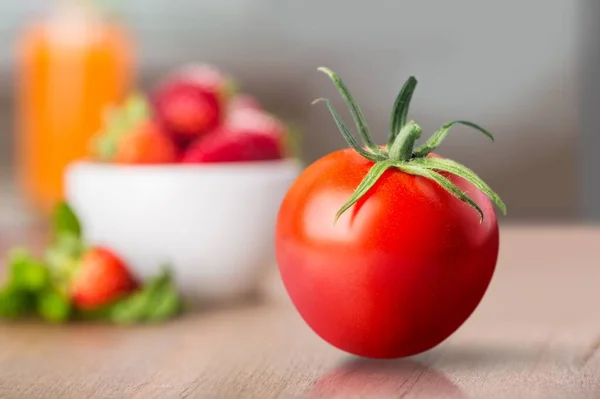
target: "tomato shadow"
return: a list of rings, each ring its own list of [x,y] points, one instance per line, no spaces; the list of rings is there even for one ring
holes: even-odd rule
[[[352,358],[345,361],[340,365],[317,380],[305,393],[304,398],[320,398],[389,397],[435,397],[457,399],[467,398],[460,388],[451,381],[442,373],[417,361],[407,359],[391,360],[377,360],[358,358]]]

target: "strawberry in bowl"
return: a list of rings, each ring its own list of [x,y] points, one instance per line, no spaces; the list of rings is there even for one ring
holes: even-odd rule
[[[120,164],[156,164],[175,163],[178,158],[178,149],[165,130],[154,120],[150,117],[151,111],[145,97],[137,93],[130,96],[120,108],[114,107],[107,112],[103,129],[92,139],[92,156],[95,160],[105,162],[112,162]]]
[[[225,75],[209,68],[196,66],[182,68],[168,75],[148,98],[138,93],[107,115],[106,123],[94,141],[91,159],[71,164],[65,174],[66,198],[85,226],[85,237],[92,245],[110,248],[120,254],[136,276],[143,279],[156,274],[157,265],[170,264],[179,289],[191,300],[211,301],[237,298],[256,289],[264,271],[275,263],[273,227],[282,198],[302,168],[288,147],[288,130],[283,122],[263,109],[255,99],[245,94],[231,95]]]
[[[187,65],[169,74],[161,83],[153,94],[153,103],[157,119],[161,124],[172,136],[176,142],[185,144],[193,140],[208,134],[220,124],[225,114],[225,105],[229,97],[232,85],[231,79],[226,76],[214,67],[206,64]]]
[[[182,163],[231,162],[258,161],[265,161],[281,159],[284,155],[284,144],[280,135],[275,135],[270,132],[257,129],[228,126],[224,126],[210,136],[199,140],[188,147],[182,159]]]

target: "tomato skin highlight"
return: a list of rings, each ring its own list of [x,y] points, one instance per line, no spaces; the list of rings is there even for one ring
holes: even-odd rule
[[[334,223],[335,213],[351,195],[373,164],[350,148],[329,154],[309,166],[292,185],[281,205],[276,226],[276,254],[282,280],[291,299],[301,316],[318,335],[335,347],[358,356],[374,358],[395,358],[409,356],[431,349],[446,339],[464,323],[481,301],[493,276],[499,250],[499,229],[493,206],[486,196],[464,179],[448,174],[443,174],[465,192],[480,206],[484,214],[482,222],[473,208],[454,197],[435,182],[394,169],[387,170],[370,191]]]

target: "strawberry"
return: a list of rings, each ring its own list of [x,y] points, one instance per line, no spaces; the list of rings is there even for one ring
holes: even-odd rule
[[[297,132],[288,127],[280,120],[274,116],[259,108],[241,107],[233,110],[229,114],[225,124],[229,127],[238,130],[246,130],[259,131],[266,135],[271,135],[275,137],[279,137],[283,148],[284,156],[297,157],[300,153],[300,138]]]
[[[220,123],[221,115],[221,106],[216,95],[211,93],[202,91],[191,84],[184,83],[180,83],[161,90],[156,98],[155,105],[156,115],[161,124],[173,137],[178,142],[185,143],[209,132],[216,127]]]
[[[173,72],[167,77],[166,81],[186,81],[192,83],[206,92],[210,92],[218,96],[222,103],[227,103],[236,92],[236,85],[233,79],[223,73],[216,67],[212,65],[204,63],[191,63],[181,67]]]
[[[262,108],[259,102],[253,97],[247,94],[238,94],[229,101],[228,108],[228,115],[234,114],[238,111],[247,109],[258,110]]]
[[[202,64],[193,64],[182,67],[170,74],[159,86],[154,94],[154,107],[156,116],[160,122],[176,141],[184,145],[193,140],[208,133],[219,125],[224,113],[224,105],[231,94],[231,85],[229,79],[213,66]]]
[[[134,93],[126,99],[122,105],[111,107],[106,114],[102,128],[92,140],[91,152],[94,159],[104,162],[114,162],[126,164],[147,164],[176,162],[178,154],[175,144],[156,122],[152,121],[152,115],[148,102],[144,96],[138,93]]]
[[[79,309],[86,310],[93,310],[115,302],[138,288],[138,283],[128,270],[124,262],[111,251],[103,247],[95,247],[85,252],[82,257],[78,269],[72,278],[69,286],[69,290],[72,301]]]
[[[282,158],[283,154],[282,149],[282,140],[279,136],[257,130],[228,127],[223,126],[219,129],[209,136],[200,139],[190,145],[184,153],[182,161],[184,163],[240,162],[253,161],[273,160]]]
[[[176,162],[178,155],[177,148],[170,138],[163,132],[156,122],[148,120],[140,123],[134,130],[123,136],[118,142],[114,158],[114,162],[122,164],[157,164],[172,163]]]
[[[242,108],[230,113],[226,121],[226,125],[235,129],[249,129],[276,136],[282,136],[286,134],[286,128],[284,124],[275,117],[262,110],[253,108]]]

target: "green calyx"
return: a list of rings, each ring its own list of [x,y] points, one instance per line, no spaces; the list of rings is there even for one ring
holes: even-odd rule
[[[493,140],[492,134],[472,122],[459,120],[446,123],[421,145],[415,146],[423,131],[414,121],[407,120],[410,103],[418,81],[411,76],[403,86],[394,104],[391,117],[387,145],[383,147],[376,145],[373,141],[361,110],[340,77],[328,68],[322,67],[318,70],[328,75],[339,91],[344,101],[349,108],[357,128],[361,143],[354,137],[329,100],[320,98],[312,104],[322,101],[326,104],[338,128],[349,145],[363,157],[373,162],[373,166],[348,200],[336,213],[335,221],[370,190],[384,173],[390,168],[394,168],[402,172],[432,180],[460,200],[466,203],[479,213],[481,221],[485,215],[478,204],[441,173],[449,173],[465,179],[482,192],[506,215],[506,206],[499,196],[478,176],[466,166],[448,159],[436,158],[427,156],[441,144],[454,125],[461,124],[475,129]]]
[[[102,127],[91,140],[91,153],[94,159],[100,161],[109,162],[114,158],[121,139],[128,134],[138,125],[149,118],[151,114],[151,110],[147,98],[138,92],[135,92],[127,97],[121,105],[114,105],[107,108],[103,116]]]

